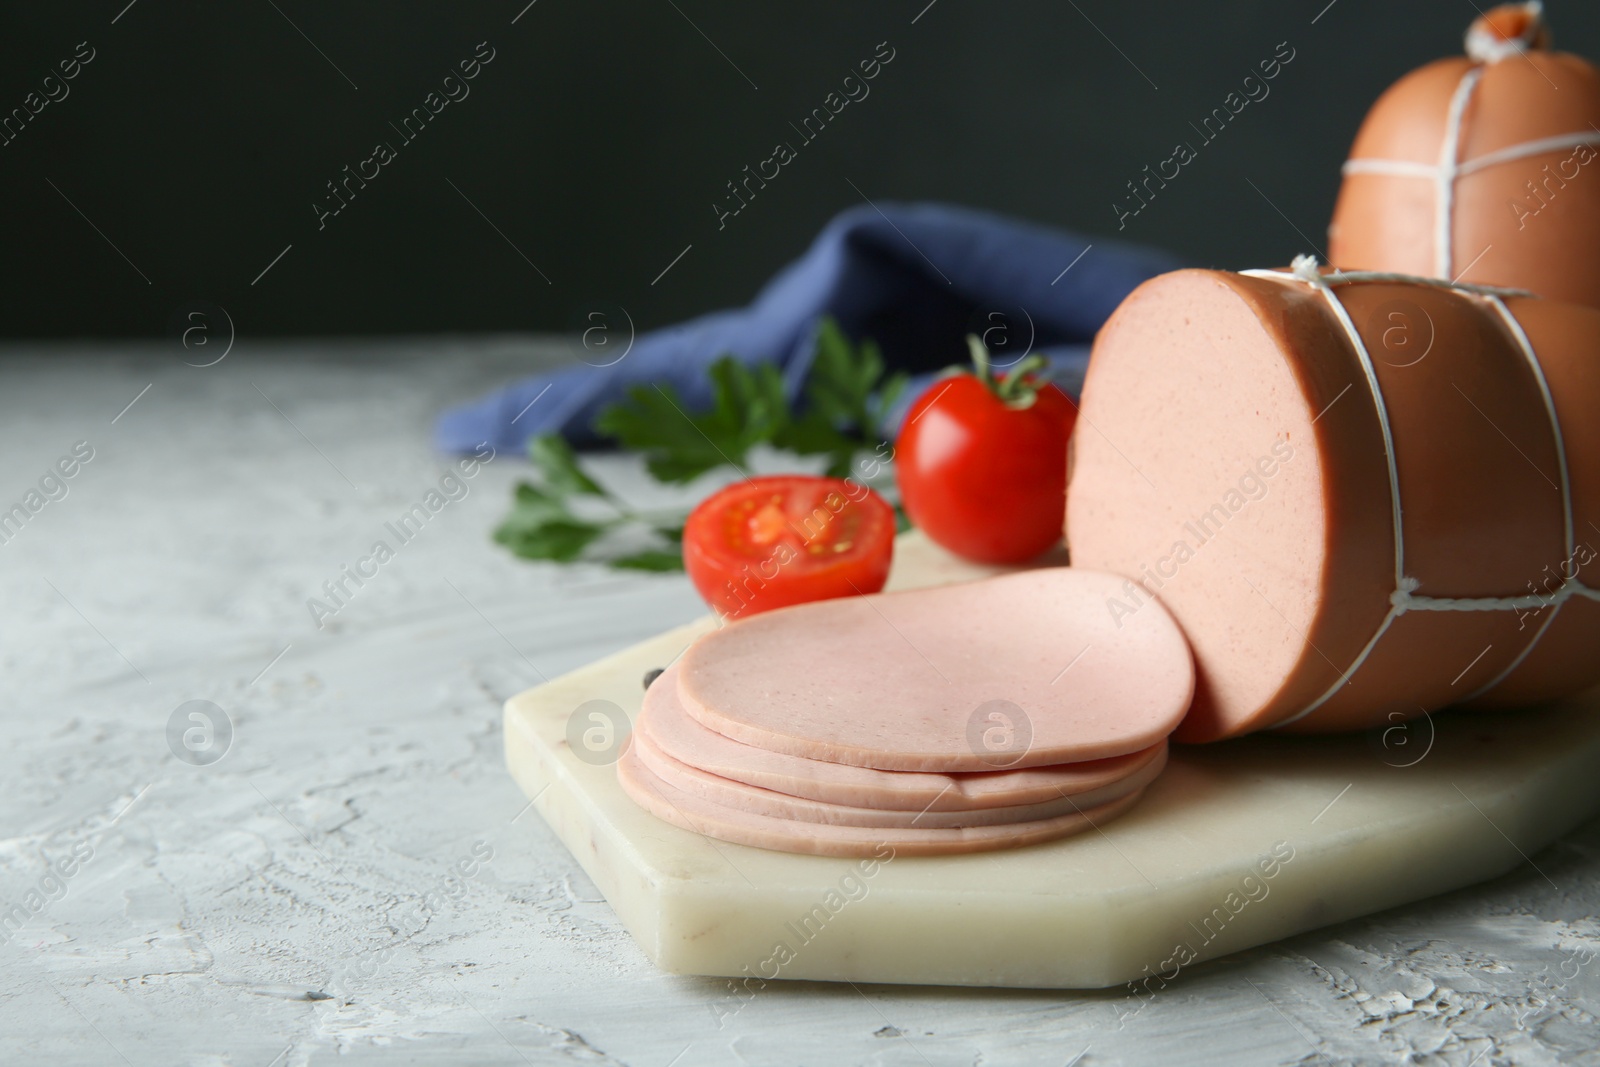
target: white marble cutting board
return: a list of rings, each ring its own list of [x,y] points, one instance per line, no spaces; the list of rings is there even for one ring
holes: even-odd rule
[[[1134,811],[1093,832],[1046,845],[970,856],[892,859],[861,869],[858,861],[786,854],[720,842],[665,824],[636,807],[619,789],[613,765],[568,745],[569,719],[587,701],[607,701],[636,716],[646,670],[667,664],[713,623],[708,619],[661,635],[510,699],[504,708],[507,764],[526,795],[590,875],[644,950],[667,972],[741,977],[713,1014],[732,1015],[769,979],[1094,989],[1134,982],[1131,1010],[1196,962],[1489,878],[1515,867],[1600,807],[1600,690],[1549,708],[1493,716],[1449,711],[1374,735],[1331,738],[1254,737],[1212,746],[1175,748],[1169,767]],[[937,584],[994,573],[954,560],[913,533],[900,539],[891,589]]]

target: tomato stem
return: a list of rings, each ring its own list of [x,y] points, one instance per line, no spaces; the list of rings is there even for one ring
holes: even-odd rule
[[[1009,407],[1016,409],[1025,409],[1032,406],[1036,399],[1038,390],[1043,384],[1035,374],[1046,366],[1046,360],[1039,354],[1029,354],[999,378],[995,376],[989,353],[982,340],[976,334],[968,334],[967,339],[975,375],[994,396]]]

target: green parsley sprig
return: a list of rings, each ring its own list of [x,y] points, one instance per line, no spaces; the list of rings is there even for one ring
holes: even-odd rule
[[[658,543],[643,549],[611,555],[607,560],[613,567],[652,571],[681,570],[681,555],[674,545],[681,539],[681,516],[673,515],[662,525],[649,516],[634,509],[584,472],[568,443],[557,434],[536,437],[529,443],[529,458],[541,476],[540,483],[519,482],[514,491],[513,509],[494,532],[494,539],[522,558],[568,562],[577,561],[606,534],[627,527],[643,528]],[[572,507],[574,499],[590,500],[590,510],[608,513],[598,518],[580,516]]]
[[[710,366],[713,402],[708,411],[690,414],[671,385],[635,386],[625,400],[601,411],[595,427],[627,449],[643,453],[650,475],[663,484],[682,485],[726,465],[743,471],[753,448],[767,446],[805,456],[824,456],[829,477],[847,476],[857,453],[876,449],[882,442],[886,415],[906,385],[906,373],[887,374],[881,352],[870,339],[853,347],[832,318],[820,323],[816,355],[803,386],[804,408],[797,414],[785,398],[781,374],[770,364],[747,365],[725,355]],[[556,434],[532,439],[528,455],[540,477],[537,483],[522,481],[515,488],[512,510],[494,532],[494,539],[522,558],[568,562],[583,559],[625,569],[667,571],[680,569],[683,513],[649,514],[634,509],[587,474],[568,444]],[[647,547],[607,550],[610,544],[638,542],[642,534]]]

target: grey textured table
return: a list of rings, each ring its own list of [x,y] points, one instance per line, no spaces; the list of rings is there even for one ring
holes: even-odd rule
[[[10,510],[81,440],[94,456],[31,501],[39,508],[0,544],[0,767],[0,1058],[7,1062],[258,1065],[385,1061],[490,1064],[1197,1064],[1600,1064],[1600,822],[1592,822],[1498,881],[1192,969],[1151,999],[1118,989],[1096,995],[771,983],[721,1026],[711,1006],[728,995],[727,983],[655,972],[566,851],[527,806],[501,765],[500,702],[512,693],[694,617],[701,607],[684,579],[525,564],[488,542],[522,461],[499,455],[401,545],[386,529],[437,486],[450,464],[430,451],[425,428],[437,407],[560,354],[559,344],[508,340],[239,347],[213,368],[186,367],[171,348],[12,349],[0,356],[0,509]],[[381,540],[396,550],[320,628],[306,605]],[[629,460],[608,458],[601,474],[631,492],[647,491]],[[191,720],[188,701],[209,701],[226,713]]]

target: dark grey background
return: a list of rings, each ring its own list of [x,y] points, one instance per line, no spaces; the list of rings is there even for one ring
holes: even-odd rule
[[[1282,262],[1322,238],[1345,152],[1367,106],[1393,79],[1425,61],[1455,52],[1477,8],[1467,0],[1214,0],[1208,3],[927,1],[742,3],[731,0],[538,0],[313,3],[308,0],[98,0],[12,7],[0,20],[0,113],[9,112],[84,40],[98,55],[0,156],[0,195],[6,208],[0,274],[5,336],[159,336],[184,302],[201,298],[227,307],[241,335],[563,329],[589,300],[623,304],[642,328],[745,300],[835,212],[863,200],[937,199],[988,208],[1101,235],[1117,232],[1112,204],[1145,164],[1155,164],[1284,40],[1297,57],[1121,236],[1171,247],[1200,264],[1238,267]],[[345,164],[353,165],[483,40],[497,52],[462,102],[452,104],[323,230],[312,207]],[[896,59],[748,208],[719,231],[713,206],[745,164],[755,164],[884,40]],[[1600,54],[1600,13],[1592,2],[1553,0],[1546,7],[1561,48]],[[689,244],[694,247],[655,286],[650,283]]]

